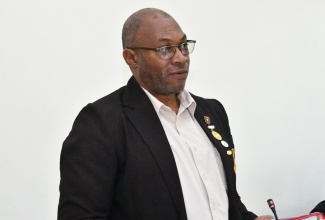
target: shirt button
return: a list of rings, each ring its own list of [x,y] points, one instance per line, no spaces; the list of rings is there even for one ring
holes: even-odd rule
[[[210,203],[210,207],[212,210],[216,210],[216,205],[217,204],[213,203],[211,205]]]
[[[203,174],[203,179],[206,180],[208,179],[208,176],[205,174]]]

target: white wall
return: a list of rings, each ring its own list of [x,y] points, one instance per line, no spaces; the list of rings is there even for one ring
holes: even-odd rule
[[[57,206],[59,195],[59,158],[62,142],[67,135],[78,112],[85,105],[113,91],[126,83],[131,74],[122,58],[121,31],[125,19],[133,12],[144,7],[157,7],[167,11],[176,18],[190,39],[197,39],[197,45],[191,57],[191,68],[187,89],[198,95],[215,98],[224,104],[228,113],[237,150],[238,189],[247,207],[258,214],[271,214],[265,201],[272,197],[277,205],[278,215],[283,217],[308,213],[319,202],[325,199],[324,133],[325,121],[325,75],[325,0],[243,0],[232,1],[220,0],[180,1],[170,0],[158,1],[140,0],[134,1],[120,0],[115,2],[100,0],[93,1],[77,0],[63,1],[45,0],[3,0],[0,4],[0,156],[0,219],[29,219],[33,220],[56,219]]]

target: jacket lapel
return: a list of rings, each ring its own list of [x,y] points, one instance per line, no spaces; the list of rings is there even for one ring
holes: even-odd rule
[[[229,126],[221,124],[221,122],[217,117],[216,112],[211,112],[208,107],[204,107],[196,98],[197,106],[195,112],[195,117],[202,128],[214,146],[215,146],[219,153],[223,164],[226,176],[227,181],[228,189],[232,188],[232,183],[234,179],[234,158],[233,160],[234,149],[233,142],[230,134],[225,133],[225,129],[222,129],[222,126]],[[216,139],[212,134],[212,133],[204,119],[204,116],[208,116],[211,121],[211,125],[215,126],[214,130],[218,132],[221,136],[223,140],[229,144],[228,148],[221,144],[221,141]]]
[[[123,105],[128,118],[147,144],[147,146],[154,156],[163,176],[170,194],[180,215],[180,219],[186,219],[186,213],[184,201],[176,164],[174,157],[167,138],[158,116],[150,100],[142,89],[132,76],[128,83],[123,99]]]
[[[234,157],[233,159],[234,150],[232,150],[232,154],[230,156],[227,152],[232,149],[234,149],[234,146],[231,134],[229,128],[228,120],[226,114],[221,108],[219,112],[215,110],[218,108],[214,108],[198,98],[194,96],[193,97],[197,103],[197,107],[195,112],[195,116],[200,125],[218,151],[220,155],[224,168],[226,176],[228,190],[229,208],[229,219],[242,219],[241,215],[239,211],[241,207],[238,207],[238,203],[241,204],[236,188],[236,176],[234,170]],[[229,147],[223,146],[220,141],[213,137],[211,130],[209,130],[205,121],[204,120],[204,116],[209,116],[211,120],[211,124],[215,125],[215,129],[229,145]]]

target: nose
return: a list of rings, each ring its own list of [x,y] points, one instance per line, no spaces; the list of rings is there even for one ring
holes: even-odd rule
[[[189,61],[189,55],[183,55],[180,49],[178,48],[180,47],[176,47],[175,49],[175,53],[171,60],[172,63],[175,64],[180,63],[182,64]]]

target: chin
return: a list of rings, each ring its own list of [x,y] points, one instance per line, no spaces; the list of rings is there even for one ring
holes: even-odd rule
[[[169,90],[170,93],[168,94],[177,94],[184,90],[185,87],[183,86],[181,87],[177,87]]]

